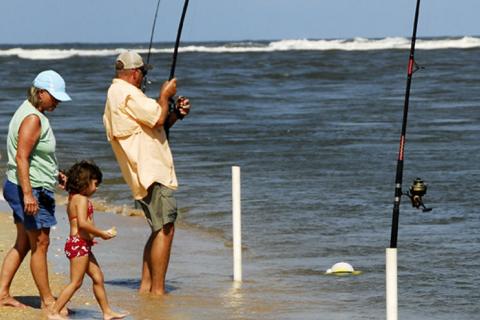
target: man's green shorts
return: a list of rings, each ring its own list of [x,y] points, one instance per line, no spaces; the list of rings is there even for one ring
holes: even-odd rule
[[[177,217],[177,205],[173,190],[166,187],[158,183],[154,183],[149,187],[147,197],[136,201],[141,205],[147,220],[151,227],[153,232],[161,230],[163,226],[169,223],[174,223]]]

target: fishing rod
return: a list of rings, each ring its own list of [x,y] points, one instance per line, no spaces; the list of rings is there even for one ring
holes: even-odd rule
[[[413,73],[420,69],[414,58],[417,29],[420,5],[420,0],[417,0],[416,5],[414,22],[407,72],[407,77],[402,126],[398,154],[395,187],[395,195],[392,218],[390,247],[386,249],[386,320],[398,320],[398,286],[397,247],[398,229],[401,195],[407,195],[410,199],[413,206],[417,208],[423,207],[424,211],[432,210],[423,205],[422,197],[426,192],[426,186],[420,178],[416,179],[410,188],[408,193],[403,193],[402,188],[403,172],[407,122],[409,105],[410,91]]]
[[[404,160],[406,137],[407,122],[409,105],[410,91],[413,73],[422,68],[415,61],[414,57],[418,22],[420,5],[420,0],[417,0],[415,14],[413,30],[407,72],[407,77],[403,116],[397,163],[395,186],[395,196],[393,210],[390,248],[397,248],[398,229],[400,209],[400,200],[402,195],[407,195],[410,199],[414,207],[418,208],[422,207],[424,212],[432,210],[430,208],[426,208],[423,203],[422,196],[425,195],[427,187],[419,177],[415,180],[410,188],[408,193],[402,193],[402,187]]]
[[[150,60],[152,44],[153,44],[153,40],[156,24],[158,14],[160,3],[161,0],[158,0],[157,4],[154,18],[152,26],[151,34],[150,39],[148,51],[146,62],[146,65],[148,65]],[[146,89],[146,85],[151,83],[147,80],[147,74],[145,74],[145,75],[142,82],[142,90],[144,93]]]
[[[181,35],[188,6],[189,0],[185,0],[180,21],[178,27],[172,62],[169,78],[169,80],[173,80],[175,73],[176,63],[178,55],[178,50],[180,43]],[[146,63],[148,65],[150,60],[152,44],[153,44],[153,40],[160,3],[161,0],[158,0],[152,27],[149,45]],[[170,98],[169,103],[169,112],[175,111],[175,107],[176,101]],[[144,93],[146,89],[146,85],[150,83],[147,79],[147,75],[145,75],[142,84],[142,90]],[[166,134],[168,140],[169,133],[169,129],[166,125],[165,128]]]
[[[180,43],[181,36],[183,28],[185,18],[189,2],[189,0],[185,0],[177,32],[176,40],[172,59],[172,63],[170,71],[169,80],[173,79],[175,75],[175,71],[178,54],[178,50]],[[182,120],[183,117],[176,107],[177,100],[181,98],[175,99],[170,98],[169,103],[169,112],[177,112],[177,117]],[[169,140],[169,128],[166,124],[164,127],[167,138]]]
[[[176,63],[178,54],[178,50],[180,42],[183,27],[186,14],[189,2],[189,0],[185,0],[183,8],[181,17],[178,28],[176,40],[174,50],[172,61],[172,64],[170,72],[169,80],[173,79],[175,74]]]

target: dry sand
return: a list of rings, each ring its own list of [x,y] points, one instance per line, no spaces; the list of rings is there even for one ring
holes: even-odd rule
[[[10,294],[23,303],[30,307],[25,309],[6,307],[0,307],[0,319],[10,320],[41,319],[46,319],[46,317],[40,308],[40,301],[38,292],[30,272],[30,257],[28,255],[23,262],[15,277],[11,287]],[[10,213],[0,212],[0,259],[3,263],[3,258],[14,243],[16,235],[16,229]],[[49,270],[49,278],[51,287],[54,295],[58,295],[63,288],[67,284],[68,278],[64,275],[54,273],[53,269],[50,265]],[[72,300],[76,305],[80,304],[87,305],[96,304],[92,294],[89,295],[82,289],[74,296]],[[66,264],[69,262],[65,259]]]

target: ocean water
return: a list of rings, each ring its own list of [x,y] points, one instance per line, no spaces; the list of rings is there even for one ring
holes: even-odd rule
[[[176,74],[180,93],[193,101],[191,115],[171,129],[171,142],[180,188],[177,194],[180,210],[179,226],[182,243],[190,248],[176,262],[174,252],[169,285],[174,289],[167,301],[148,303],[151,318],[155,312],[185,307],[185,314],[166,312],[165,319],[249,319],[385,319],[385,248],[389,246],[396,163],[404,100],[409,40],[403,38],[318,40],[294,40],[230,43],[185,43],[180,51]],[[424,201],[433,211],[425,213],[412,208],[407,197],[402,198],[398,244],[399,315],[403,319],[475,319],[479,315],[480,220],[479,211],[480,63],[480,37],[418,39],[416,61],[424,68],[415,73],[412,86],[407,133],[403,191],[419,176],[429,185]],[[94,159],[105,173],[105,180],[94,199],[108,211],[116,212],[124,225],[131,221],[134,234],[146,233],[144,224],[135,227],[139,218],[127,216],[132,208],[132,200],[105,137],[102,120],[106,91],[113,75],[113,61],[118,52],[130,47],[145,53],[146,44],[67,44],[52,46],[0,46],[0,172],[5,170],[5,138],[9,119],[25,96],[27,87],[39,71],[52,67],[65,77],[73,102],[62,104],[49,116],[57,138],[57,156],[63,169],[80,159]],[[241,167],[244,282],[240,288],[230,288],[231,230],[231,168],[234,164]],[[171,44],[155,44],[151,61],[154,67],[147,93],[156,97],[160,85],[168,75],[171,57]],[[338,277],[324,275],[325,271],[338,261],[347,261],[363,272],[360,276]],[[119,288],[112,279],[113,295],[134,297],[136,267],[128,265],[126,274],[116,273],[120,279],[131,279],[133,286]]]

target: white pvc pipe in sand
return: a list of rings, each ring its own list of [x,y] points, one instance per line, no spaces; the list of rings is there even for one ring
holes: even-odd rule
[[[241,198],[240,175],[240,167],[236,166],[232,166],[232,193],[233,227],[233,247],[234,281],[242,281],[242,255],[241,232]]]
[[[398,305],[397,282],[397,248],[387,248],[386,251],[386,308],[387,320],[398,320]]]

